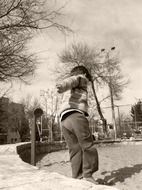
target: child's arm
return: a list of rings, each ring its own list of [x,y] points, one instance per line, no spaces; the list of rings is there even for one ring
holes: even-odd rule
[[[58,94],[59,93],[62,93],[70,89],[77,87],[79,84],[79,76],[73,76],[71,77],[64,80],[62,80],[64,81],[56,85],[57,89]]]

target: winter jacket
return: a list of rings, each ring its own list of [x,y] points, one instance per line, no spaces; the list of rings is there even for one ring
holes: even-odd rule
[[[59,93],[64,93],[62,101],[62,104],[59,113],[60,114],[66,110],[69,110],[74,109],[79,110],[83,112],[87,115],[88,115],[88,109],[87,96],[88,94],[87,89],[87,85],[88,81],[86,77],[83,75],[78,75],[76,76],[72,76],[64,80],[59,84],[57,84],[57,88]]]

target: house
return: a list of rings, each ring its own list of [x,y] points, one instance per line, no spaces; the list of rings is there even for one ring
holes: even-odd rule
[[[3,97],[1,98],[0,99],[0,144],[9,144],[14,143],[21,142],[20,135],[19,131],[20,131],[22,124],[23,118],[25,118],[24,108],[22,104],[11,102],[10,102],[8,98]]]

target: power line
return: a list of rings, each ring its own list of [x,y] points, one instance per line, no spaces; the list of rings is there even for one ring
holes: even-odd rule
[[[123,107],[128,106],[132,106],[132,104],[126,104],[124,105],[114,105],[114,107]],[[108,107],[101,107],[104,109],[111,108],[111,106],[106,106]]]

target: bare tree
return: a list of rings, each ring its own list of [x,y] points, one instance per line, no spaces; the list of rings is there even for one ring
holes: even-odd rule
[[[35,114],[33,114],[35,109],[39,107],[41,107],[40,103],[38,99],[31,96],[32,95],[27,95],[26,97],[21,99],[20,102],[22,105],[23,105],[26,117],[29,121],[33,119],[33,115]]]
[[[93,92],[94,97],[96,102],[97,109],[100,116],[101,120],[105,122],[105,119],[102,112],[99,102],[96,92],[95,86],[94,82],[96,82],[98,77],[98,75],[97,74],[100,69],[100,65],[98,63],[97,65],[96,59],[98,55],[98,53],[93,50],[95,49],[92,49],[85,44],[81,43],[74,44],[74,42],[68,49],[64,50],[63,51],[59,57],[60,57],[61,62],[63,62],[67,68],[72,67],[79,65],[84,65],[89,71],[92,77],[91,84]]]
[[[35,55],[27,53],[26,45],[27,41],[31,39],[35,34],[35,32],[39,32],[39,31],[47,29],[54,28],[63,32],[71,30],[69,28],[61,24],[58,19],[62,16],[61,12],[64,7],[57,8],[53,8],[50,6],[51,2],[46,0],[1,0],[0,3],[0,81],[6,82],[12,79],[18,78],[23,81],[26,81],[27,77],[33,74],[36,67],[37,61]]]
[[[102,52],[104,52],[100,54],[99,61],[98,63],[101,64],[101,68],[100,66],[99,71],[97,74],[98,78],[97,82],[101,85],[108,85],[110,89],[114,92],[113,93],[114,98],[118,100],[121,99],[121,96],[123,89],[128,83],[129,82],[122,73],[120,59],[119,61],[119,56],[116,50],[116,53],[115,51],[115,47],[112,47],[111,49],[107,51],[104,49],[102,49]]]
[[[12,82],[10,81],[6,86],[5,82],[1,82],[0,91],[0,96],[1,98],[6,96],[9,95],[12,89]]]
[[[98,99],[95,86],[99,87],[108,84],[109,86],[111,82],[111,88],[113,91],[113,95],[118,98],[120,95],[124,86],[123,77],[120,68],[120,63],[116,57],[108,57],[109,54],[105,54],[103,48],[102,53],[100,50],[99,52],[85,44],[81,43],[74,44],[73,42],[70,47],[62,51],[60,56],[59,57],[62,63],[64,63],[65,67],[68,68],[68,69],[78,65],[84,65],[89,71],[92,77],[91,84],[92,89],[93,93],[96,103],[97,109],[101,119],[102,120],[105,127],[106,127],[106,121],[103,115],[101,108],[100,103]],[[108,98],[111,95],[107,95]]]

